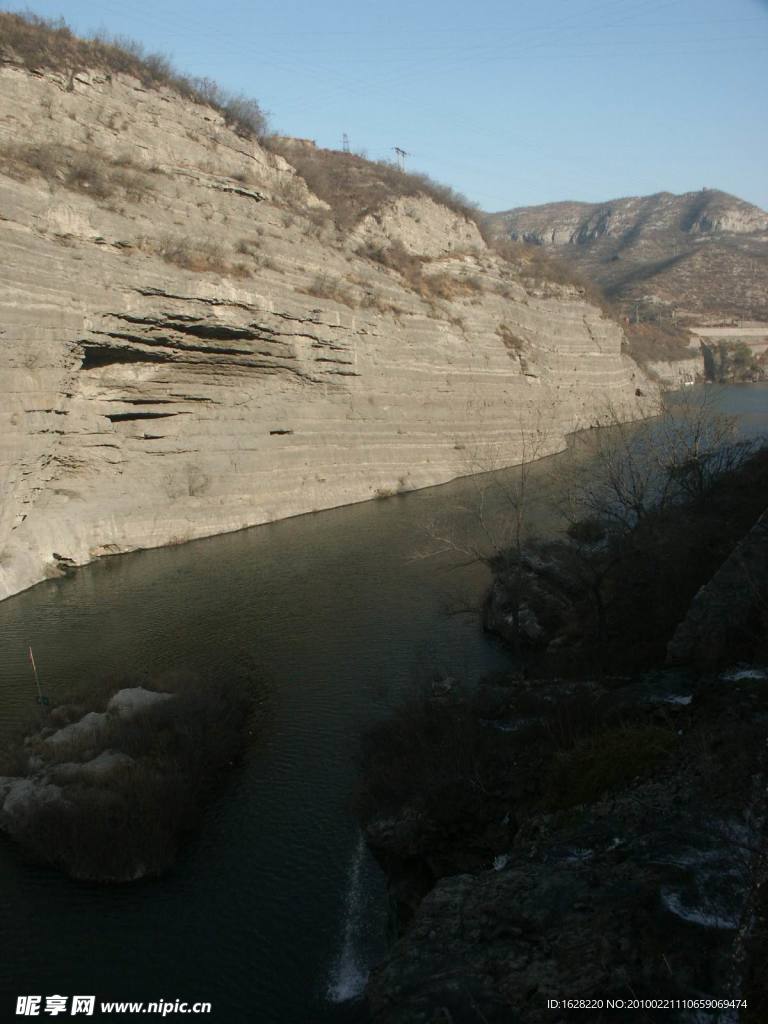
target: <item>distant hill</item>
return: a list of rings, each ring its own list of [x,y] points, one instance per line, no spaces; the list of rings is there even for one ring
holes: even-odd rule
[[[522,207],[488,215],[489,226],[494,235],[555,250],[559,257],[597,285],[629,315],[649,318],[654,310],[672,313],[679,320],[715,320],[727,318],[768,320],[768,212],[722,191],[706,189],[681,195],[661,193],[645,197],[620,198],[603,203],[560,202],[531,207]]]

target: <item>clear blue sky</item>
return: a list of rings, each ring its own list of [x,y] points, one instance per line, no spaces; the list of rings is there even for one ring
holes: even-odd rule
[[[93,0],[29,0],[29,9],[44,16],[62,16],[79,32],[101,29],[131,37],[171,56],[182,71],[217,79],[224,87],[257,96],[280,132],[313,138],[321,145],[340,148],[342,132],[371,158],[390,157],[396,144],[411,153],[407,164],[455,187],[489,211],[568,198],[595,201],[626,195],[720,187],[768,209],[768,0],[279,0]],[[0,2],[0,9],[17,9],[20,4]]]

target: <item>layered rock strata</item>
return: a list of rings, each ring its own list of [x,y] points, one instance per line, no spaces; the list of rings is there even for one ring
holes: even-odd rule
[[[216,111],[120,75],[33,73],[8,63],[0,68],[0,421],[0,598],[101,555],[179,542],[389,493],[441,483],[469,472],[518,462],[533,432],[542,455],[563,448],[567,432],[598,423],[608,405],[630,418],[649,410],[647,380],[621,349],[622,331],[572,288],[516,280],[510,267],[485,247],[474,224],[428,199],[401,201],[342,236],[290,164],[230,130]],[[366,242],[391,242],[398,229],[404,234],[406,251],[423,255],[421,287],[367,255]]]

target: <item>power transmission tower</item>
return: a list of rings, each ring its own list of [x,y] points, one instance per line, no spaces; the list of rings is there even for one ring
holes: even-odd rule
[[[350,153],[349,139],[348,135],[345,131],[342,136],[342,149],[344,153]]]
[[[405,158],[410,155],[410,154],[403,149],[397,146],[393,147],[393,149],[396,154],[397,161],[398,167],[403,172],[405,168]]]

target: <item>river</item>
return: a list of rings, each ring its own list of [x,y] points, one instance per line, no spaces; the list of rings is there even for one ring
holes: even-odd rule
[[[485,570],[454,551],[421,558],[434,545],[424,524],[450,510],[474,505],[480,484],[477,477],[414,493],[296,518],[181,546],[101,560],[78,571],[72,578],[47,582],[0,604],[0,729],[27,716],[35,695],[26,652],[32,642],[42,680],[53,701],[73,683],[107,676],[140,677],[179,667],[218,675],[250,664],[265,693],[261,720],[245,758],[173,871],[164,878],[114,888],[71,882],[52,870],[26,864],[9,842],[0,842],[3,956],[0,966],[0,998],[10,1018],[18,994],[94,994],[99,1000],[209,1000],[215,1024],[315,1024],[365,1020],[358,996],[368,970],[385,948],[386,905],[383,879],[365,849],[348,806],[356,781],[358,738],[366,725],[434,671],[448,670],[469,680],[509,662],[507,654],[481,634],[475,617],[446,615],[446,594],[458,592],[463,603],[477,600],[488,580]],[[738,415],[747,434],[768,429],[768,385],[745,385],[722,390],[721,406]],[[536,464],[537,479],[556,480],[561,455]]]

